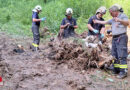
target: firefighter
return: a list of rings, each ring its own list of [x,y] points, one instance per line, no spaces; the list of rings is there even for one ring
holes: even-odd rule
[[[61,39],[71,37],[75,37],[76,35],[74,30],[77,28],[78,28],[76,21],[72,16],[73,12],[74,11],[70,8],[67,8],[66,11],[65,17],[66,16],[62,21],[60,28],[60,33],[59,31],[58,38]]]
[[[32,15],[32,26],[33,38],[33,42],[31,46],[32,51],[36,51],[39,50],[40,36],[39,30],[40,24],[41,21],[45,21],[46,19],[46,17],[44,17],[40,19],[39,18],[39,14],[42,10],[42,7],[39,5],[35,6],[35,8],[31,11],[33,12]]]
[[[96,23],[96,24],[92,21],[96,19],[97,20],[104,21],[103,16],[106,12],[106,7],[102,6],[101,7],[97,9],[96,14],[94,16],[90,17],[87,25],[88,29],[88,35],[93,35],[98,37],[101,42],[103,37],[104,38],[105,25]]]
[[[128,37],[126,33],[127,33],[127,27],[129,24],[128,18],[123,12],[123,10],[120,5],[116,4],[112,6],[111,6],[109,10],[110,15],[113,17],[113,18],[107,21],[104,21],[94,20],[94,23],[106,24],[110,24],[112,27],[112,37],[113,35],[112,42],[112,55],[115,59],[113,63],[114,68],[112,70],[113,74],[117,74],[117,78],[120,78],[121,79],[126,77],[127,75],[128,68],[127,63],[127,59],[128,53],[127,49],[128,49],[127,45],[128,41]]]

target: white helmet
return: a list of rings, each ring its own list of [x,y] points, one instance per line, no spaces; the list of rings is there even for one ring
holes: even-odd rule
[[[122,7],[118,4],[117,4],[112,5],[118,7],[119,11]]]
[[[71,8],[67,8],[66,11],[66,15],[70,15],[73,14],[73,10]]]
[[[115,4],[110,7],[115,7],[113,6],[117,7],[120,12],[123,12],[123,8],[118,4]]]
[[[35,10],[41,11],[42,9],[43,8],[39,5],[37,5],[36,7],[35,5]]]
[[[107,10],[106,7],[102,6],[101,7],[97,9],[96,14],[98,13],[105,14]]]

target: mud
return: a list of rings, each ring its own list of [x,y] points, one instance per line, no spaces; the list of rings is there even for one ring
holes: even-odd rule
[[[99,61],[99,56],[98,58],[95,54],[99,53],[91,48],[90,48],[86,50],[81,41],[74,40],[73,42],[69,42],[69,45],[65,42],[54,44],[53,42],[42,44],[40,46],[40,51],[36,52],[32,52],[29,48],[30,44],[32,40],[30,38],[22,39],[14,39],[10,37],[3,33],[0,33],[0,76],[2,76],[4,84],[3,86],[0,86],[0,90],[96,90],[107,90],[120,89],[124,88],[129,89],[129,82],[126,84],[122,84],[122,88],[117,85],[121,84],[116,82],[123,82],[118,80],[117,80],[108,74],[104,71],[91,67],[91,65],[96,65],[92,63],[91,64],[85,63],[89,61],[86,57],[89,56],[88,53],[93,55],[95,57],[90,57],[89,60],[94,60]],[[19,53],[12,51],[17,48],[18,44],[22,44],[24,48],[24,52],[23,53]],[[115,80],[113,83],[110,82],[106,80],[107,76]],[[126,80],[130,78],[125,79]],[[127,85],[127,87],[124,86]]]
[[[104,66],[106,63],[108,67],[111,63],[112,57],[110,54],[110,49],[107,44],[109,43],[104,43],[104,45],[100,45],[98,44],[97,46],[96,42],[97,43],[100,41],[96,38],[98,37],[90,37],[83,40],[81,39],[68,38],[70,39],[63,40],[60,42],[54,42],[56,41],[48,43],[48,45],[50,48],[48,55],[48,57],[50,60],[54,60],[61,64],[62,63],[66,63],[70,69],[71,68],[72,68],[76,70],[85,70],[89,68],[100,68]],[[86,46],[85,44],[86,42],[89,46]],[[94,47],[91,46],[92,44]],[[109,58],[106,57],[110,56],[109,57]],[[96,45],[96,47],[94,46]]]

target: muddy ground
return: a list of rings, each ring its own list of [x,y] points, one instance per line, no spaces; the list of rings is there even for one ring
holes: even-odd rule
[[[91,68],[84,70],[77,70],[72,67],[69,67],[67,63],[58,63],[54,60],[51,60],[47,58],[48,50],[47,43],[42,44],[41,42],[40,47],[41,51],[37,52],[32,52],[29,48],[29,46],[32,40],[30,38],[22,39],[14,39],[8,36],[4,33],[0,33],[0,76],[2,76],[4,84],[3,86],[0,86],[0,90],[130,90],[130,62],[128,59],[128,67],[129,69],[127,78],[121,80],[116,78],[109,73],[109,71],[101,70],[102,69]],[[16,49],[18,44],[20,44],[24,46],[25,53],[16,53],[12,50]]]

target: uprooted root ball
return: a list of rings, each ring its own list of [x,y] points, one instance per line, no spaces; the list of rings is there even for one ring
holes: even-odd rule
[[[97,68],[101,67],[105,64],[109,62],[111,59],[111,57],[108,57],[110,53],[109,52],[109,47],[101,45],[97,45],[97,47],[90,47],[84,46],[85,44],[85,42],[80,43],[78,42],[82,40],[80,39],[75,39],[77,40],[70,38],[72,39],[67,39],[60,42],[51,42],[48,44],[50,48],[50,51],[48,55],[48,58],[52,60],[55,60],[60,63],[63,62],[63,63],[67,63],[69,68],[72,68],[80,70],[86,69],[91,67],[95,67]],[[108,53],[106,52],[106,48],[108,49]],[[95,41],[97,42],[96,38]]]

